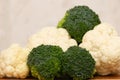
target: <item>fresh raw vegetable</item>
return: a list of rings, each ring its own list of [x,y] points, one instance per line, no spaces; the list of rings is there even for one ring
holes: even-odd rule
[[[0,52],[0,78],[8,77],[9,78],[25,78],[30,75],[29,74],[36,78],[40,80],[57,80],[59,77],[59,80],[87,80],[90,78],[92,78],[96,71],[99,75],[120,74],[120,37],[119,37],[117,32],[116,31],[111,25],[102,23],[101,22],[98,15],[92,10],[89,7],[85,6],[75,6],[74,8],[70,9],[66,12],[64,17],[60,20],[57,26],[58,27],[46,27],[44,28],[39,32],[35,34],[30,37],[27,44],[27,48],[21,48],[18,44],[14,44],[7,49]]]
[[[95,62],[90,53],[85,49],[81,48],[77,46],[73,46],[69,48],[68,49],[63,55],[61,61],[62,59],[62,70],[63,74],[67,75],[73,78],[73,80],[87,80],[89,78],[93,77],[93,76],[95,72]]]
[[[65,51],[71,46],[77,45],[77,42],[73,39],[71,39],[68,33],[65,29],[61,28],[57,29],[59,28],[53,27],[46,27],[44,28],[39,32],[33,35],[29,38],[28,44],[28,48],[32,49],[33,48],[39,46],[40,44],[51,45],[56,45],[60,46],[63,50],[64,51]]]
[[[101,21],[99,19],[98,15],[88,7],[86,6],[76,6],[73,8],[68,10],[65,14],[65,15],[58,24],[58,28],[65,28],[73,39],[74,39],[79,43],[81,43],[82,39],[82,38],[86,32],[92,29],[97,25],[101,23]]]
[[[61,63],[60,58],[63,53],[62,49],[58,46],[46,45],[41,45],[35,48],[33,48],[28,57],[27,63],[31,71],[32,75],[33,76],[39,79],[40,80],[54,80],[55,76],[57,76],[61,69]]]
[[[25,48],[21,48],[18,44],[15,44],[11,45],[8,49],[1,51],[0,56],[0,78],[7,77],[14,78],[12,77],[17,78],[26,78],[28,75],[29,71],[28,67],[26,63],[27,63],[27,59],[29,52],[29,50]]]
[[[117,33],[115,29],[113,28],[115,27],[113,27],[108,24],[103,23],[97,26],[92,30],[87,32],[84,36],[81,45],[80,43],[80,47],[86,48],[89,52],[90,50],[91,55],[92,55],[96,62],[96,69],[98,74],[101,75],[117,74],[120,74],[120,38]]]

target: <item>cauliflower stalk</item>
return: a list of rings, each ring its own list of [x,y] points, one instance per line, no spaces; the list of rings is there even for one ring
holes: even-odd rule
[[[98,74],[102,75],[115,74],[119,74],[120,72],[120,37],[118,37],[118,33],[116,31],[111,25],[105,23],[101,23],[103,24],[98,25],[92,30],[88,31],[84,36],[82,42],[79,46],[85,48],[90,51],[91,55],[92,55],[96,62],[96,69]]]
[[[23,78],[26,78],[29,72],[29,71],[28,67],[26,63],[27,63],[27,58],[29,51],[28,49],[22,48],[17,44],[12,44],[14,45],[11,45],[8,49],[1,51],[0,56],[0,78],[7,77]]]
[[[28,41],[28,48],[31,49],[38,46],[42,44],[47,45],[55,45],[60,46],[63,50],[64,51],[65,51],[71,46],[77,45],[77,42],[73,39],[71,39],[71,38],[66,30],[62,28],[48,27],[43,28],[40,32],[39,32],[31,36]]]

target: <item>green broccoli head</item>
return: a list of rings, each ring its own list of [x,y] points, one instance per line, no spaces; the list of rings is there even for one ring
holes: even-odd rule
[[[62,49],[58,46],[46,45],[41,45],[37,47],[32,49],[32,50],[28,56],[27,65],[29,66],[32,76],[38,78],[40,80],[54,80],[55,76],[58,75],[59,71],[60,73],[61,67],[61,62],[59,58],[60,58],[60,57],[63,53]]]
[[[70,76],[71,77],[73,77],[73,80],[87,80],[89,78],[93,77],[95,68],[95,62],[91,55],[90,54],[86,49],[81,48],[77,46],[73,46],[71,47],[63,54],[62,59],[62,70],[63,74],[66,74]]]
[[[61,27],[66,29],[72,38],[73,38],[79,43],[77,44],[81,43],[83,35],[89,30],[93,29],[96,25],[100,24],[101,22],[99,19],[98,15],[88,7],[86,6],[75,6],[75,7],[67,11],[65,15],[62,19],[61,22],[60,20],[57,27],[60,28],[61,28]]]

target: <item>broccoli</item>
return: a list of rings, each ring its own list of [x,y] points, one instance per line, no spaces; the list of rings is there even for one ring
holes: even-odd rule
[[[72,80],[86,80],[92,77],[93,77],[93,76],[95,72],[95,62],[91,55],[90,54],[86,49],[81,48],[77,46],[73,46],[69,48],[68,49],[63,55],[61,60],[62,62],[62,70],[63,74],[68,75],[74,79]]]
[[[74,8],[70,9],[66,12],[64,17],[60,20],[57,26],[58,28],[62,28],[61,27],[66,29],[72,38],[73,38],[79,43],[77,44],[81,43],[83,35],[88,31],[92,29],[97,25],[101,23],[101,21],[99,19],[98,15],[88,7],[86,6],[75,6]]]
[[[37,47],[32,49],[32,50],[28,56],[27,63],[27,64],[30,69],[32,76],[38,78],[40,80],[54,80],[55,76],[59,75],[58,74],[61,70],[61,64],[60,57],[63,53],[62,49],[58,46],[46,45],[41,45]]]

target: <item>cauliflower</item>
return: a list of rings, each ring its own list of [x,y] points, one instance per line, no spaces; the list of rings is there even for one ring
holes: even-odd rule
[[[64,51],[65,51],[71,46],[77,45],[77,42],[73,39],[71,39],[68,33],[65,29],[61,28],[49,27],[45,27],[47,28],[44,28],[39,32],[31,36],[28,41],[28,48],[31,49],[38,46],[42,44],[47,45],[56,45],[60,46],[63,50]]]
[[[23,78],[26,78],[29,72],[29,70],[27,64],[27,57],[29,53],[29,50],[24,48],[21,48],[18,44],[15,44],[11,45],[8,49],[1,51],[0,56],[0,78],[7,77]]]
[[[90,51],[91,55],[92,55],[96,62],[96,69],[98,74],[101,75],[115,74],[119,74],[120,72],[120,36],[119,38],[118,34],[114,28],[108,24],[103,23],[97,26],[92,30],[88,31],[84,36],[82,42],[79,46],[83,48],[85,48]]]
[[[109,24],[105,23],[103,23],[98,25],[93,29],[96,30],[102,34],[103,34],[106,35],[104,34],[111,36],[118,36],[118,34],[115,29],[114,27]]]

